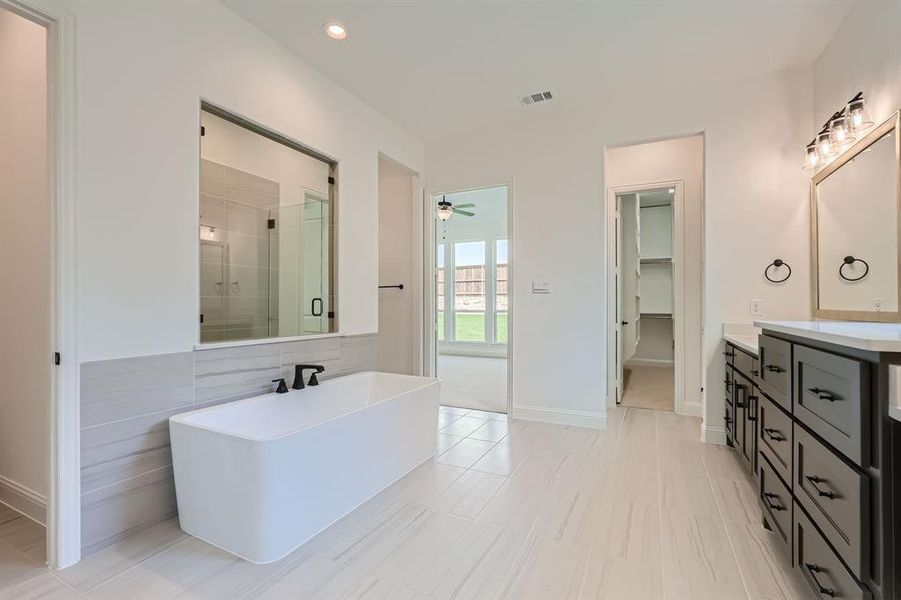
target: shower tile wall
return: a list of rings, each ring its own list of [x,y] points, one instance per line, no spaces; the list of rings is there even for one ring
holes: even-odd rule
[[[272,256],[268,222],[279,207],[279,183],[206,160],[201,160],[201,312],[203,316],[201,327],[201,342],[207,342],[268,337],[270,333],[270,315],[277,315],[277,305],[271,306],[270,298],[277,303],[278,277],[277,255]]]
[[[293,364],[308,362],[327,366],[322,379],[377,368],[377,339],[374,334],[266,344],[85,363],[81,364],[81,409],[82,551],[86,555],[110,544],[135,531],[171,517],[177,513],[169,438],[168,419],[173,414],[272,391],[271,379],[281,376],[293,378]]]

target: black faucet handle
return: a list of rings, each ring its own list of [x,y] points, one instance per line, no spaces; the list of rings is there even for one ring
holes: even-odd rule
[[[272,380],[273,383],[278,383],[277,390],[276,388],[276,393],[282,394],[284,393],[288,393],[289,391],[284,378],[280,378]]]
[[[305,386],[303,376],[305,370],[313,370],[315,371],[310,378],[309,385],[318,385],[318,380],[315,374],[324,372],[325,367],[321,365],[305,364],[295,365],[295,379],[292,387],[295,389],[304,389]]]

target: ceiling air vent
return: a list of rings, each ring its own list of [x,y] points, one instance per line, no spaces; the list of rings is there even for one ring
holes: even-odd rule
[[[522,105],[529,105],[553,100],[554,96],[551,91],[544,91],[535,93],[527,94],[519,97],[519,100]]]

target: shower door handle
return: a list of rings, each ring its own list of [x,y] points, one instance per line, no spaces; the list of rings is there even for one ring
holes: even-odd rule
[[[311,311],[312,315],[317,317],[322,315],[323,311],[323,302],[322,298],[312,298],[311,305]],[[317,301],[318,303],[318,313],[317,310]]]

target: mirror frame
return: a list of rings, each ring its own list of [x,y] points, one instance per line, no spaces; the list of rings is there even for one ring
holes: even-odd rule
[[[820,309],[819,304],[818,224],[817,215],[818,206],[817,185],[823,181],[888,133],[894,131],[895,135],[894,145],[895,151],[896,178],[898,179],[896,204],[898,209],[897,238],[897,248],[899,271],[901,271],[901,138],[901,111],[897,111],[889,118],[847,149],[831,162],[820,170],[812,177],[810,186],[811,234],[811,290],[812,312],[816,319],[875,322],[901,322],[901,272],[898,279],[898,297],[899,309],[891,312]]]

